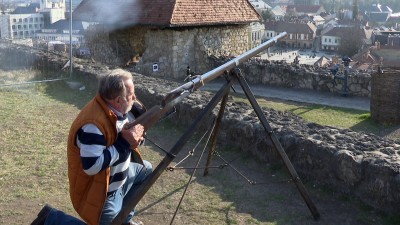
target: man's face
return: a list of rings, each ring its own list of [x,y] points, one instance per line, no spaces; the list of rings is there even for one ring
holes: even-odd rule
[[[119,101],[119,111],[124,114],[128,113],[131,109],[136,98],[135,93],[133,81],[130,79],[126,80],[124,82],[126,89],[126,96],[121,96],[117,97],[119,98],[118,103]]]

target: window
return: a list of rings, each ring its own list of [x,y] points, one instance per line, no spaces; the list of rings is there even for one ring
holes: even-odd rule
[[[28,19],[26,18],[24,18],[24,22],[28,22]]]
[[[13,22],[17,22],[16,17],[15,19],[14,17]]]

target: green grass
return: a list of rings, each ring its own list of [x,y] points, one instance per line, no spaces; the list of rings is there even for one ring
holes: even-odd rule
[[[0,224],[26,224],[40,208],[40,204],[49,203],[69,213],[74,213],[68,195],[68,182],[66,164],[66,140],[70,125],[79,111],[95,93],[91,90],[79,91],[69,89],[64,82],[55,82],[50,84],[38,84],[28,87],[0,89],[0,159],[1,163],[0,180]],[[212,170],[209,177],[196,176],[178,214],[194,223],[203,225],[205,220],[212,224],[296,224],[296,220],[307,221],[309,217],[306,207],[300,198],[292,198],[283,192],[264,192],[272,186],[280,191],[285,188],[285,184],[279,185],[270,184],[268,188],[261,185],[251,186],[228,168],[224,170]],[[146,195],[141,207],[148,206],[151,202],[156,210],[150,208],[141,214],[143,216],[164,218],[163,222],[169,222],[170,215],[174,210],[188,179],[190,171],[165,172]],[[259,100],[262,106],[293,112],[303,117],[309,115],[313,120],[312,111],[325,123],[329,120],[336,126],[334,122],[339,121],[329,117],[349,117],[354,114],[352,126],[371,120],[365,112],[340,111],[342,109],[323,109],[309,105],[301,106],[297,104]],[[158,143],[161,139],[166,149],[176,142],[176,136],[180,136],[182,129],[166,120],[149,133]],[[267,167],[256,159],[246,156],[237,160],[239,165],[245,165],[248,171],[255,171],[258,167],[263,174],[276,174],[277,178],[285,173],[279,164],[272,164]],[[146,152],[146,158],[155,163],[163,157],[163,153]],[[387,225],[399,224],[399,217],[381,215]],[[286,206],[297,199],[297,208],[306,212],[285,212]],[[241,153],[236,149],[224,149],[223,152],[234,158]],[[361,209],[363,213],[359,214],[361,222],[370,219],[368,209]],[[289,187],[290,193],[298,194],[294,187]],[[260,195],[254,195],[253,190],[257,190]],[[275,211],[276,206],[284,209]],[[342,112],[333,115],[334,110]],[[350,202],[345,199],[338,199],[343,202]],[[186,154],[189,148],[181,151]],[[334,197],[328,196],[330,202]],[[168,139],[163,138],[168,134]],[[193,140],[192,145],[197,142]],[[198,149],[197,154],[202,150]]]
[[[257,99],[259,106],[270,108],[279,111],[290,112],[300,117],[306,121],[316,123],[322,125],[345,129],[351,129],[358,132],[372,133],[380,136],[385,135],[386,131],[397,128],[396,126],[384,125],[377,124],[372,120],[371,115],[368,111],[350,109],[334,107],[319,105],[276,100],[270,100],[259,97]],[[249,104],[247,99],[238,95],[234,95],[234,101],[243,102]]]

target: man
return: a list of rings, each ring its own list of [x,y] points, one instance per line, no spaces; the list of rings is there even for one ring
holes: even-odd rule
[[[88,225],[109,225],[121,210],[123,202],[129,190],[138,187],[148,176],[152,171],[152,165],[147,161],[143,160],[137,148],[143,140],[144,127],[140,124],[127,130],[123,125],[135,119],[131,111],[143,111],[139,108],[132,110],[133,103],[138,103],[135,95],[132,75],[128,72],[121,69],[117,69],[100,78],[98,93],[82,110],[73,123],[70,130],[67,149],[68,163],[68,174],[70,186],[70,197],[75,210]],[[47,224],[86,224],[81,221],[58,210],[46,205],[38,215],[38,218],[31,224]],[[126,219],[124,224],[144,224],[132,220],[134,209]]]

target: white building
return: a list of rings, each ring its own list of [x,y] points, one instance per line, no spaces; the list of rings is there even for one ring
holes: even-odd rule
[[[70,42],[70,21],[68,20],[60,20],[36,33],[36,39],[39,40],[46,42],[56,41],[61,42],[65,44],[69,44]],[[73,21],[72,28],[72,43],[75,44],[80,44],[84,42],[84,30],[87,29],[87,28],[89,24],[85,22]]]
[[[249,32],[250,38],[249,45],[249,49],[251,49],[261,44],[263,38],[265,34],[265,28],[264,24],[257,22],[253,22],[249,27]]]
[[[0,31],[1,29],[0,37],[3,39],[23,39],[30,38],[34,37],[35,33],[44,27],[44,15],[37,13],[35,14],[10,14],[0,15]]]
[[[20,39],[33,38],[37,32],[47,26],[60,20],[65,19],[65,0],[41,0],[39,4],[33,3],[28,6],[22,7],[17,7],[12,13],[0,15],[0,38],[5,39]]]
[[[60,20],[66,19],[65,18],[65,0],[41,0],[40,2],[40,6],[39,13],[43,14],[45,19],[45,24],[46,26],[50,24],[52,24]]]

